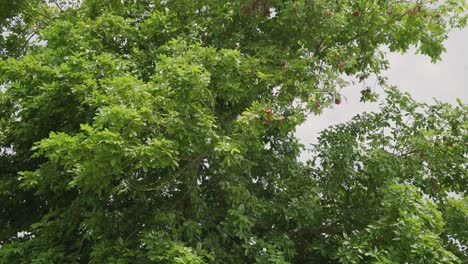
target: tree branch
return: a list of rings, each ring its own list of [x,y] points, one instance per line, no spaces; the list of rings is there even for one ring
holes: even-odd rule
[[[324,233],[331,234],[336,232],[337,226],[335,225],[330,225],[326,226],[308,227],[304,227],[300,229],[296,229],[289,232],[289,236],[293,238],[300,238],[306,236],[316,235]]]
[[[170,182],[175,180],[181,176],[190,168],[197,163],[206,158],[206,154],[202,154],[192,159],[188,162],[180,169],[175,173],[169,177],[166,181],[164,181],[156,186],[152,187],[146,187],[135,183],[130,180],[129,182],[135,189],[146,192],[155,191],[161,190],[166,184]]]

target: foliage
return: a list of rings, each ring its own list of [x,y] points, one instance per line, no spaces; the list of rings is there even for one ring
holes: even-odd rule
[[[326,223],[335,231],[327,240],[327,244],[332,244],[337,249],[336,253],[342,263],[416,263],[457,263],[455,255],[462,259],[466,259],[466,238],[467,220],[466,188],[468,181],[467,177],[466,158],[468,151],[467,141],[468,107],[461,103],[456,107],[441,103],[431,106],[415,102],[407,95],[403,94],[391,88],[388,92],[387,103],[381,107],[381,112],[356,116],[351,122],[323,131],[315,150],[315,158],[308,163],[311,168],[315,168],[313,173],[320,191],[323,216],[322,223]],[[465,246],[459,248],[458,243]]]
[[[4,33],[1,38],[0,94],[0,263],[397,263],[418,261],[424,263],[455,263],[467,259],[458,243],[467,244],[467,206],[466,202],[467,108],[461,103],[456,108],[446,104],[431,106],[419,104],[392,88],[388,89],[388,100],[379,113],[356,117],[352,122],[323,131],[311,161],[306,164],[296,161],[303,148],[294,135],[295,127],[303,122],[308,114],[318,114],[340,98],[340,89],[347,85],[344,74],[362,80],[374,75],[385,86],[381,72],[389,65],[380,47],[385,45],[392,51],[406,52],[412,44],[436,61],[444,50],[442,43],[450,28],[464,26],[466,22],[465,1],[288,1],[284,0],[204,1],[200,0],[138,1],[123,0],[41,1],[25,0],[7,4],[0,17]],[[366,87],[362,92],[362,101],[376,100],[373,89]],[[448,191],[457,194],[461,199],[449,198]]]

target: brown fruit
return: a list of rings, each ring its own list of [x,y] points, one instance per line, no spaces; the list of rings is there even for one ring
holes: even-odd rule
[[[253,67],[252,65],[251,70],[250,72],[252,77],[255,77],[256,75],[256,70],[254,66]]]
[[[354,10],[353,12],[353,16],[357,16],[356,17],[360,16],[361,12],[358,10]]]
[[[409,10],[408,11],[408,15],[411,16],[416,16],[421,9],[421,7],[419,6],[417,6]]]
[[[266,118],[264,123],[267,125],[271,123],[271,119],[270,118]]]
[[[269,114],[273,114],[273,110],[269,107],[265,109],[264,108],[263,112]]]
[[[344,66],[345,65],[341,62],[337,64],[337,67],[340,69],[342,69]]]
[[[252,11],[252,9],[247,5],[242,5],[240,9],[240,13],[242,16],[246,16],[250,14]]]
[[[340,103],[341,105],[341,99],[339,98],[335,98],[334,102],[335,100],[335,104],[339,105]]]
[[[319,103],[317,103],[313,106],[317,109],[321,108],[321,104]]]

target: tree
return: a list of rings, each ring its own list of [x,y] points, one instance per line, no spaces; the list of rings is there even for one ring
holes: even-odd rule
[[[459,106],[455,107],[442,103],[430,106],[418,103],[395,89],[389,89],[387,101],[379,112],[354,117],[351,122],[328,129],[322,133],[314,150],[314,158],[309,164],[321,198],[321,223],[328,223],[320,228],[328,230],[326,238],[318,234],[306,238],[312,243],[321,239],[317,246],[329,245],[326,251],[339,257],[341,263],[417,263],[458,263],[453,254],[466,261],[467,225],[468,210],[466,194],[467,179],[466,156],[468,152],[467,139],[468,107],[459,100]]]
[[[380,47],[385,45],[392,51],[406,52],[411,45],[417,45],[418,51],[437,60],[444,49],[442,43],[449,29],[466,25],[465,1],[277,1],[269,0],[229,1],[178,0],[162,1],[101,0],[32,2],[25,0],[0,15],[5,30],[20,24],[29,30],[2,38],[16,45],[2,46],[0,109],[0,263],[357,263],[361,262],[392,263],[419,261],[426,263],[453,263],[467,258],[456,243],[466,243],[466,135],[466,105],[452,107],[448,105],[424,106],[390,88],[387,105],[381,111],[323,132],[312,161],[306,164],[296,161],[303,148],[294,135],[295,128],[311,113],[317,114],[340,98],[339,90],[347,84],[342,75],[354,76],[361,80],[375,75],[382,86],[387,86],[380,72],[389,65]],[[362,100],[375,100],[375,94],[369,89],[363,89]],[[446,191],[455,192],[462,200],[450,198]]]

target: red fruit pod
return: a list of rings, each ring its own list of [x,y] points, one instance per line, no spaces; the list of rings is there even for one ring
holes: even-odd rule
[[[321,104],[319,103],[317,103],[313,106],[317,109],[321,108]]]
[[[339,98],[335,98],[334,102],[335,100],[335,104],[339,105],[340,103],[341,105],[341,99]]]
[[[353,16],[357,17],[360,16],[361,12],[358,10],[354,10],[353,12]]]

